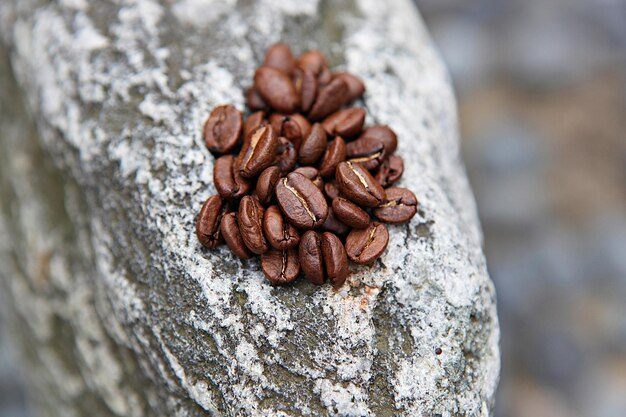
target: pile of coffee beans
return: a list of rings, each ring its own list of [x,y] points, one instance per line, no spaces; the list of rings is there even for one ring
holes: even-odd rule
[[[208,198],[197,217],[196,232],[199,240],[206,248],[215,248],[224,241],[235,255],[244,259],[260,254],[262,270],[272,284],[288,284],[302,273],[314,284],[323,284],[327,279],[335,287],[342,286],[349,272],[348,261],[370,266],[386,249],[390,235],[384,223],[404,223],[415,215],[418,203],[414,194],[407,189],[391,186],[401,178],[403,171],[402,157],[393,154],[397,147],[397,136],[389,127],[380,125],[364,127],[366,113],[363,108],[345,106],[363,96],[366,87],[359,78],[347,72],[331,72],[322,53],[309,50],[296,59],[286,44],[275,44],[268,50],[262,66],[256,70],[252,87],[246,92],[246,102],[252,113],[244,120],[242,113],[230,104],[218,106],[210,114],[202,132],[209,151],[218,157],[214,165],[214,181],[218,194]]]

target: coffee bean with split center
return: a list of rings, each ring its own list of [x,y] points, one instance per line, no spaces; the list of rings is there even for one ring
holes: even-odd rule
[[[369,171],[374,171],[381,165],[387,154],[384,144],[375,138],[367,137],[363,137],[346,145],[346,160],[351,162],[360,164],[361,166]]]
[[[338,197],[332,200],[332,205],[333,211],[336,217],[347,226],[358,229],[366,228],[370,222],[370,215],[357,205],[346,199],[341,197]]]
[[[220,227],[220,232],[230,250],[237,256],[242,259],[247,259],[253,256],[253,253],[248,249],[243,240],[237,220],[237,213],[231,212],[223,216]]]
[[[291,114],[296,110],[299,100],[294,86],[289,76],[274,68],[266,67],[262,67],[256,70],[254,77],[254,88],[260,95],[265,102],[272,108],[281,113]]]
[[[280,171],[284,174],[290,172],[296,166],[297,162],[297,152],[294,144],[286,138],[282,137],[279,137],[279,144],[276,152],[277,152],[274,163],[279,167]]]
[[[279,167],[275,166],[270,166],[262,172],[257,180],[256,189],[257,196],[262,205],[268,205],[272,200],[274,196],[275,187],[280,178],[281,173]]]
[[[269,122],[272,126],[279,137],[281,136],[286,138],[295,145],[297,150],[300,145],[305,133],[308,134],[312,126],[300,114],[286,115],[277,113],[273,113],[269,118]]]
[[[271,126],[261,126],[251,134],[250,140],[245,143],[242,149],[239,157],[240,161],[240,171],[242,176],[248,178],[253,178],[274,162],[279,142],[274,130]]]
[[[300,145],[298,159],[299,163],[305,165],[311,165],[316,163],[324,153],[327,147],[328,142],[327,139],[327,135],[321,124],[317,123],[312,126],[310,133],[303,140]]]
[[[307,69],[296,68],[294,71],[292,79],[293,79],[294,86],[299,97],[300,103],[300,111],[307,114],[315,100],[317,94],[318,84],[317,78],[311,70]]]
[[[262,226],[264,214],[264,209],[257,198],[249,195],[242,198],[239,206],[238,217],[238,223],[242,238],[246,246],[255,254],[263,254],[270,248],[264,236]]]
[[[274,285],[286,285],[296,280],[300,273],[300,266],[298,252],[294,249],[287,250],[271,250],[261,256],[261,267],[267,279]]]
[[[336,136],[328,145],[326,150],[323,155],[318,167],[320,174],[323,178],[328,178],[335,175],[336,168],[340,162],[344,161],[346,156],[346,144],[342,137]]]
[[[416,214],[418,202],[414,194],[409,189],[397,187],[387,188],[386,193],[387,201],[374,210],[374,215],[382,221],[395,224],[403,223],[411,219]]]
[[[280,210],[278,206],[274,205],[268,208],[265,212],[263,220],[263,229],[266,239],[273,248],[282,250],[296,247],[298,245],[300,238],[299,234],[296,228],[289,223]]]
[[[301,266],[306,278],[316,285],[322,285],[327,277],[333,286],[340,287],[346,280],[348,273],[347,255],[343,245],[338,237],[331,233],[325,232],[320,235],[319,233],[311,230],[306,232],[302,237],[299,249],[299,257]]]
[[[378,182],[374,179],[370,173],[358,164],[354,164],[350,162],[341,162],[337,167],[336,173],[337,185],[343,196],[353,202],[366,207],[377,207],[385,201],[385,192]]]
[[[404,167],[403,161],[401,157],[396,155],[389,155],[383,162],[376,173],[375,178],[384,188],[388,187],[396,182],[401,178],[403,173]]]
[[[196,234],[201,244],[206,247],[212,249],[218,247],[222,242],[222,238],[220,232],[220,225],[223,217],[228,211],[228,204],[218,195],[213,195],[208,198],[203,205],[198,216],[196,224]]]
[[[301,229],[310,229],[318,227],[325,221],[328,214],[328,205],[324,197],[319,188],[303,175],[292,171],[287,177],[280,179],[276,187],[276,197],[281,209],[285,215],[293,225]]]
[[[215,108],[211,113],[204,126],[204,138],[206,145],[211,152],[221,154],[231,152],[237,146],[242,133],[243,123],[242,114],[233,105],[223,105]]]
[[[327,133],[334,136],[338,135],[344,138],[352,138],[361,132],[365,119],[365,110],[361,108],[345,108],[337,111],[327,117],[323,120],[322,125]]]
[[[215,186],[219,195],[224,198],[229,199],[239,199],[250,192],[251,185],[249,180],[241,176],[236,157],[232,155],[224,155],[216,160],[213,173]]]
[[[389,236],[387,229],[383,224],[376,222],[372,222],[366,229],[353,229],[347,237],[345,248],[349,259],[356,263],[369,265],[373,263],[385,250],[388,244]]]

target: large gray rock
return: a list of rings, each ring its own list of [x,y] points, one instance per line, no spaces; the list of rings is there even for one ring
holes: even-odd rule
[[[297,0],[232,1],[180,0],[159,4],[150,0],[105,2],[4,0],[0,5],[0,30],[7,49],[2,53],[0,132],[1,211],[0,216],[0,304],[21,356],[39,415],[88,416],[198,415],[489,416],[499,373],[498,329],[494,291],[486,270],[475,206],[459,156],[455,103],[447,75],[410,0],[301,2]],[[212,181],[213,160],[199,133],[210,108],[227,101],[243,107],[242,93],[267,46],[281,38],[299,51],[316,46],[330,54],[332,62],[363,77],[368,89],[365,99],[369,122],[388,123],[398,132],[406,169],[402,185],[413,189],[422,207],[410,224],[391,228],[389,250],[373,268],[357,268],[343,288],[316,287],[303,280],[288,288],[273,288],[263,279],[258,260],[240,262],[224,248],[213,252],[201,249],[194,235],[194,219],[204,199],[215,191]],[[8,54],[18,89],[6,67]]]

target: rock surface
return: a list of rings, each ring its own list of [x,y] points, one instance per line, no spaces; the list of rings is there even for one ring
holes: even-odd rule
[[[459,156],[455,104],[447,75],[410,0],[301,2],[294,0],[233,1],[181,0],[161,4],[147,0],[90,3],[83,0],[41,1],[8,0],[0,3],[0,31],[4,45],[0,75],[0,236],[0,307],[21,354],[39,415],[88,416],[200,415],[489,416],[499,373],[498,328],[494,290],[487,274],[475,206]],[[240,262],[225,248],[212,252],[201,249],[194,235],[194,219],[205,197],[216,192],[212,183],[213,160],[199,133],[210,108],[228,101],[243,109],[243,93],[268,44],[283,39],[297,51],[318,47],[330,55],[331,65],[344,67],[365,79],[368,122],[387,123],[397,131],[406,170],[401,184],[414,190],[422,209],[408,225],[390,227],[390,247],[373,269],[358,268],[339,292],[300,281],[288,288],[272,288],[263,278],[258,260]]]

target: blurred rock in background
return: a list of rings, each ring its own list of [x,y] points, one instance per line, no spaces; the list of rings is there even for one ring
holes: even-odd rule
[[[496,402],[496,417],[622,417],[626,415],[626,0],[416,0],[422,14],[449,67],[458,94],[464,158],[476,197],[484,228],[487,260],[498,291],[502,338],[502,369],[500,389]]]

